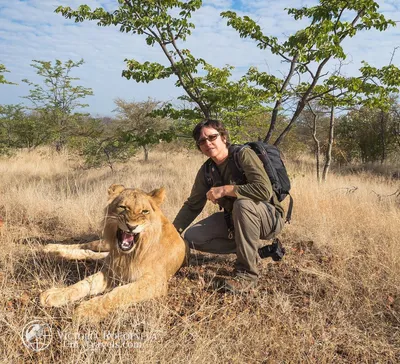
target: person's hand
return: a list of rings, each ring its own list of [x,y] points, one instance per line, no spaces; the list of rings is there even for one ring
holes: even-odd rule
[[[227,196],[236,197],[236,195],[234,191],[234,186],[232,185],[227,185],[223,186],[217,187],[212,187],[207,193],[206,195],[207,199],[211,201],[212,203],[216,204],[218,199],[223,198],[221,197]]]
[[[208,191],[206,195],[207,199],[211,201],[212,203],[216,204],[218,199],[219,199],[225,196],[224,189],[225,186],[221,186],[219,187],[213,187]]]

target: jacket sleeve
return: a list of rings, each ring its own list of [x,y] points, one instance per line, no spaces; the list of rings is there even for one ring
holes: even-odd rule
[[[239,161],[246,177],[247,183],[242,185],[235,186],[234,190],[238,199],[245,198],[249,198],[256,202],[263,201],[270,201],[273,193],[272,190],[272,186],[268,176],[263,166],[262,162],[253,150],[249,148],[243,148],[239,153]]]
[[[205,180],[205,176],[204,165],[202,165],[197,174],[189,198],[185,202],[178,213],[173,222],[173,224],[177,230],[181,233],[187,228],[202,211],[207,201],[206,194],[209,189],[207,185]]]

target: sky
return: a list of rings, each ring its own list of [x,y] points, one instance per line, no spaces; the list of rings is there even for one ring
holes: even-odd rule
[[[101,6],[108,11],[115,10],[119,3],[115,0],[0,0],[0,62],[11,72],[5,74],[6,79],[19,85],[0,85],[0,104],[15,104],[22,103],[30,107],[29,101],[22,97],[29,95],[29,86],[21,82],[22,78],[37,83],[41,80],[31,65],[33,60],[54,61],[58,59],[64,62],[69,59],[77,61],[83,58],[85,62],[70,75],[81,79],[75,84],[92,88],[94,95],[86,98],[84,102],[90,105],[84,110],[95,116],[112,116],[115,108],[114,99],[120,98],[130,101],[142,101],[150,97],[157,100],[174,102],[184,91],[174,86],[175,78],[154,81],[148,84],[138,83],[120,76],[125,67],[124,59],[135,59],[140,62],[149,61],[168,65],[159,46],[149,47],[143,37],[133,34],[120,33],[117,27],[99,27],[93,22],[87,21],[77,24],[72,20],[64,19],[61,14],[53,13],[57,6],[64,5],[75,9],[82,4],[87,4],[93,9]],[[279,76],[285,74],[288,66],[267,51],[258,50],[254,41],[241,39],[236,31],[226,25],[226,21],[219,15],[221,11],[234,10],[241,16],[247,15],[260,24],[264,33],[282,40],[308,24],[303,21],[296,21],[287,14],[286,8],[317,5],[318,0],[203,0],[203,7],[194,13],[191,20],[196,26],[192,34],[182,46],[189,49],[195,57],[201,57],[214,66],[222,67],[228,64],[234,66],[233,78],[238,78],[246,73],[249,66],[257,66],[259,69]],[[348,63],[343,69],[344,73],[350,76],[356,76],[362,60],[366,60],[371,66],[382,67],[390,62],[394,48],[400,46],[400,26],[384,31],[364,31],[343,43]],[[400,0],[376,0],[380,6],[379,11],[387,17],[400,22]],[[400,48],[392,59],[395,65],[400,66]],[[331,63],[330,67],[334,67],[336,63]]]

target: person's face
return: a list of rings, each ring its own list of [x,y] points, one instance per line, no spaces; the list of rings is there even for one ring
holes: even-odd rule
[[[208,157],[213,158],[224,157],[228,150],[226,145],[226,141],[225,137],[221,136],[217,130],[211,127],[203,127],[201,130],[199,139],[198,139],[197,143],[202,153]]]

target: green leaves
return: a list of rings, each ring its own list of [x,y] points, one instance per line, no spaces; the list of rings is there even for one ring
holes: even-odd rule
[[[227,11],[220,14],[223,18],[228,19],[227,24],[233,28],[238,31],[241,38],[250,38],[257,41],[257,45],[260,49],[264,49],[269,48],[273,54],[278,54],[282,51],[282,47],[278,43],[277,37],[269,37],[263,34],[259,25],[253,20],[247,16],[242,17],[238,17],[236,13],[232,11]]]
[[[194,25],[188,21],[192,12],[197,10],[201,5],[201,1],[195,0],[185,2],[179,1],[154,1],[141,0],[137,1],[119,1],[120,7],[111,14],[100,7],[92,11],[88,5],[80,5],[77,10],[73,10],[69,7],[59,7],[54,11],[61,14],[68,19],[73,19],[77,22],[81,22],[85,20],[97,20],[98,26],[107,26],[111,25],[120,26],[120,31],[122,32],[147,35],[146,41],[148,45],[152,46],[157,43],[165,43],[170,41],[172,36],[175,40],[180,39],[185,40],[187,35],[190,35],[190,29],[194,28]],[[177,18],[171,15],[176,8],[181,9]]]
[[[166,67],[158,63],[154,63],[146,61],[142,64],[135,60],[131,60],[125,59],[128,69],[122,71],[122,76],[128,79],[133,79],[137,82],[143,82],[148,83],[156,79],[164,79],[169,77],[173,74],[172,67]]]
[[[0,64],[0,84],[6,84],[15,85],[15,83],[10,82],[6,80],[6,79],[2,73],[9,72],[3,64]]]
[[[364,66],[360,68],[360,76],[356,77],[345,77],[338,74],[335,74],[324,80],[323,84],[315,87],[310,98],[319,100],[319,104],[330,106],[330,105],[351,107],[358,106],[365,106],[387,111],[391,103],[391,95],[399,92],[400,82],[400,70],[393,65],[385,66],[380,69],[370,66],[366,62],[362,62]]]

